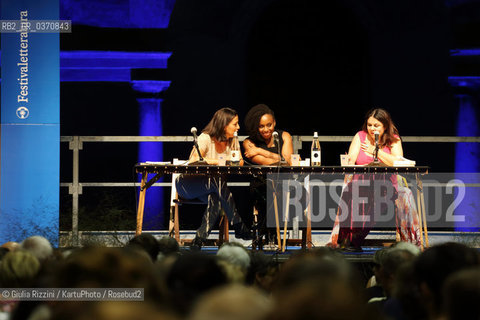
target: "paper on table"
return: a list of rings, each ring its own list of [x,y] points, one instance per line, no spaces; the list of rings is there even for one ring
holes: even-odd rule
[[[403,157],[399,157],[399,159],[394,161],[393,164],[393,166],[398,167],[414,167],[416,164],[416,162],[412,160],[407,159]]]
[[[142,162],[141,165],[168,165],[172,163],[169,161],[145,161],[147,162]]]

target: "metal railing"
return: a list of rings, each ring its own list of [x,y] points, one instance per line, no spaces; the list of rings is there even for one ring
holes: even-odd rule
[[[131,187],[140,186],[140,183],[130,182],[98,182],[82,183],[79,179],[79,155],[84,143],[121,142],[193,142],[192,136],[62,136],[60,142],[69,142],[69,148],[73,153],[73,171],[72,182],[68,183],[61,183],[60,187],[68,187],[69,193],[72,197],[72,245],[79,246],[78,214],[79,212],[79,197],[83,192],[83,187]],[[442,136],[404,136],[401,141],[406,142],[429,143],[454,143],[461,142],[480,143],[480,137],[464,137]],[[312,136],[292,136],[294,153],[298,153],[302,148],[302,142],[312,142]],[[354,136],[319,136],[320,142],[350,142]],[[171,186],[171,182],[158,182],[153,185],[155,186],[167,187]],[[247,136],[238,137],[242,140]],[[236,186],[242,183],[235,183]]]

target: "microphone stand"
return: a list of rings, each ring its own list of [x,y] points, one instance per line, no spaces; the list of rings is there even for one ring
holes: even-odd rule
[[[285,161],[282,156],[281,153],[279,139],[278,134],[276,131],[274,137],[274,144],[276,145],[277,149],[277,153],[279,156],[278,166],[280,167],[281,165],[285,163]]]
[[[375,145],[374,156],[374,163],[378,163],[380,162],[378,158],[378,154],[379,148],[378,143],[377,141]]]
[[[196,137],[194,137],[194,146],[197,151],[199,158],[199,162],[205,162],[205,161],[202,156],[198,145]]]
[[[375,149],[373,154],[374,158],[374,160],[366,166],[373,167],[383,167],[387,166],[383,163],[379,161],[378,156],[379,149],[378,136],[376,136],[375,139]]]
[[[195,132],[192,132],[193,135],[194,147],[196,150],[198,154],[199,158],[199,160],[195,162],[189,164],[202,165],[207,165],[208,163],[206,162],[202,156],[198,145],[197,140],[196,129]]]

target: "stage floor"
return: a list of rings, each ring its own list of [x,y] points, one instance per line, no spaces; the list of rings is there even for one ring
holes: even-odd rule
[[[366,239],[366,245],[362,248],[364,252],[347,252],[339,251],[346,259],[361,262],[361,261],[368,262],[372,260],[375,251],[383,247],[388,246],[395,242],[395,231],[388,231],[372,230]],[[90,245],[98,245],[114,247],[120,247],[126,244],[129,240],[135,236],[135,231],[80,231],[78,244],[81,246]],[[480,232],[430,231],[428,234],[430,246],[447,242],[460,242],[472,247],[480,248]],[[279,252],[272,246],[264,246],[264,252],[268,254],[276,255],[279,260],[286,260],[293,254],[303,249],[299,246],[288,246],[285,252]],[[330,230],[312,230],[312,248],[323,247],[329,240],[330,234]],[[63,231],[60,234],[60,247],[72,247],[74,243],[72,233]],[[245,246],[247,249],[251,250],[252,241],[248,241],[236,239],[232,231],[229,235],[230,241],[238,242]],[[190,240],[194,238],[195,234],[194,230],[181,231],[180,239]],[[157,238],[168,236],[168,231],[164,230],[143,231],[153,235]],[[218,250],[218,246],[203,246],[202,251],[209,253],[214,253]],[[218,239],[218,230],[213,230],[208,239]],[[189,250],[189,245],[181,246],[181,250]]]

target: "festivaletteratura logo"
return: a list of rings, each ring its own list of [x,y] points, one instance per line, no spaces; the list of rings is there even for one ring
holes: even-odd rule
[[[21,119],[25,119],[28,118],[29,114],[29,112],[28,108],[22,106],[22,107],[17,108],[16,113],[17,117]]]

